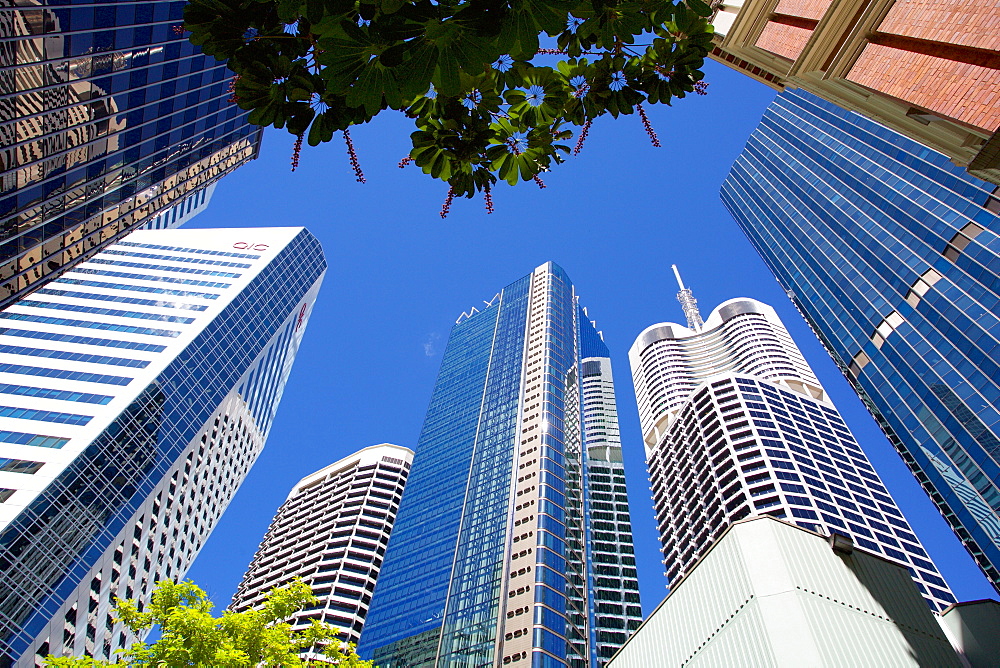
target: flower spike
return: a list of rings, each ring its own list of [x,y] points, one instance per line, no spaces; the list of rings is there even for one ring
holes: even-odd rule
[[[445,200],[443,204],[439,215],[443,219],[445,219],[450,211],[450,210],[454,196],[454,192],[453,187],[449,187],[449,189]]]
[[[347,150],[351,164],[356,176],[356,180],[361,183],[367,182],[359,163],[353,142],[350,136],[349,130],[345,128],[342,132],[347,146]]]
[[[651,123],[648,118],[644,108],[641,104],[637,104],[636,107],[644,127],[651,140],[653,147],[661,147],[658,137]]]

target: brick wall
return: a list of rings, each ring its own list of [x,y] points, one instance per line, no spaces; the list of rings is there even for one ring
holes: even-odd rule
[[[941,116],[951,118],[991,133],[1000,128],[1000,70],[903,50],[877,44],[868,44],[847,77],[851,81],[932,111]],[[996,40],[996,35],[983,37]]]
[[[791,16],[820,20],[831,4],[831,0],[780,0],[774,11],[779,14],[783,14]]]
[[[797,59],[812,34],[811,30],[785,24],[769,21],[754,45],[758,47],[793,61]]]
[[[878,28],[878,32],[900,35],[950,44],[957,44],[1000,52],[1000,5],[994,0],[977,1],[969,0],[897,0]],[[817,0],[781,0],[791,2],[808,2]]]

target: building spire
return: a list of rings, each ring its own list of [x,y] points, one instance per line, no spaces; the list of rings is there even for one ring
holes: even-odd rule
[[[700,332],[704,324],[697,305],[697,301],[693,296],[692,290],[684,286],[682,279],[676,265],[672,265],[672,269],[677,281],[679,289],[677,296],[687,320],[687,326],[697,332]]]

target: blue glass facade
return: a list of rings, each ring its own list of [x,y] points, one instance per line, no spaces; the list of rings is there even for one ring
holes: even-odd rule
[[[513,665],[538,666],[590,666],[594,655],[585,457],[581,430],[579,372],[581,339],[606,351],[589,321],[580,319],[572,285],[562,269],[550,263],[504,288],[485,308],[463,315],[453,328],[417,446],[413,464],[358,650],[384,667]]]
[[[722,187],[722,200],[854,386],[924,488],[995,586],[1000,586],[1000,310],[1000,203],[994,186],[971,177],[945,157],[862,116],[840,109],[800,90],[779,94],[748,142]]]
[[[184,1],[119,0],[96,4],[88,0],[16,0],[0,2],[0,192],[0,308],[67,265],[86,257],[255,156],[262,130],[245,122],[247,113],[228,101],[231,74],[223,63],[199,53],[180,31]]]
[[[149,500],[153,491],[174,471],[169,497],[162,491],[152,506],[151,517],[139,519],[135,536],[142,535],[142,522],[170,526],[171,511],[158,516],[161,506],[170,511],[177,485],[190,484],[187,493],[194,495],[197,479],[189,484],[188,476],[203,460],[191,446],[215,414],[215,433],[254,434],[253,438],[266,438],[289,366],[299,303],[327,268],[319,242],[304,229],[188,344],[118,417],[0,532],[0,666],[18,660],[101,559],[108,560],[109,549]],[[196,530],[186,524],[179,543],[170,544],[171,554],[205,538],[211,526]],[[244,475],[252,461],[247,453],[231,453]],[[109,653],[113,640],[107,639],[102,653],[100,645],[87,650],[98,655]],[[154,579],[176,575],[157,563]],[[204,501],[214,508],[229,501],[215,496]],[[208,479],[209,489],[225,487],[222,480]],[[218,407],[236,395],[239,406]],[[68,640],[52,637],[52,651]],[[207,435],[200,439],[202,455],[209,440]],[[231,463],[217,460],[215,465],[226,469]],[[129,599],[133,594],[131,589],[117,594]],[[187,466],[179,471],[185,451]]]

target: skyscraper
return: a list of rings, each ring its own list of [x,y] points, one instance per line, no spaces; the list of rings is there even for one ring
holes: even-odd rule
[[[947,158],[861,116],[842,110],[805,93],[781,94],[764,115],[722,187],[722,200],[874,415],[901,456],[992,583],[1000,588],[1000,311],[998,305],[1000,262],[1000,204],[995,187],[968,176]]]
[[[290,621],[295,628],[306,628],[313,619],[337,625],[344,641],[358,643],[412,461],[412,450],[399,446],[383,444],[365,448],[305,477],[294,486],[286,501],[279,509],[233,598],[230,609],[242,611],[262,604],[272,588],[288,585],[295,578],[300,578],[310,586],[319,603],[296,614]]]
[[[113,597],[145,599],[157,580],[182,578],[263,447],[326,266],[319,242],[303,228],[137,231],[0,313],[0,538],[0,663],[33,667],[36,656],[71,654],[104,657],[135,640],[111,615]]]
[[[828,535],[835,532],[850,536],[859,547],[897,562],[911,571],[915,584],[933,609],[939,611],[956,601],[773,309],[753,299],[732,299],[715,308],[703,324],[691,291],[681,284],[680,297],[689,326],[661,322],[641,332],[629,352],[667,578],[672,584],[685,574],[732,522],[751,515],[768,514]]]
[[[485,306],[462,313],[452,331],[414,456],[414,463],[358,650],[364,656],[374,656],[379,666],[596,666],[641,619],[628,509],[620,472],[620,454],[607,348],[582,308],[566,272],[548,262],[498,292]],[[601,413],[608,429],[600,430]]]
[[[583,357],[580,366],[584,442],[586,446],[586,486],[589,493],[590,548],[593,576],[592,594],[596,616],[592,638],[597,645],[591,650],[598,659],[594,665],[603,665],[627,639],[642,621],[638,584],[634,574],[634,562],[628,558],[634,551],[616,402],[610,357],[595,340],[590,353],[603,352],[601,356]],[[592,336],[594,332],[592,328],[585,331]],[[630,565],[633,572],[625,572]]]
[[[715,34],[712,58],[779,90],[801,88],[846,109],[855,110],[941,152],[979,178],[1000,184],[1000,105],[996,104],[1000,85],[1000,40],[995,36],[996,5],[957,0],[781,0],[776,3],[763,0],[723,0],[712,5],[716,12],[712,18]]]
[[[79,0],[27,0],[0,7],[0,198],[0,308],[62,271],[184,199],[190,192],[209,184],[256,156],[262,130],[247,123],[247,113],[228,101],[230,75],[224,63],[202,54],[185,37],[181,28],[183,3],[164,0],[123,0],[99,5]]]

